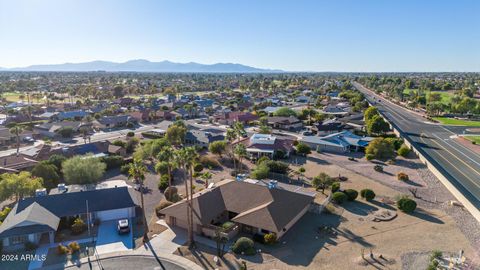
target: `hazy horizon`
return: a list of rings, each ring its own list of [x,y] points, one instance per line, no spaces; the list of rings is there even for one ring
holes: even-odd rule
[[[103,1],[79,0],[14,1],[0,0],[0,34],[2,41],[0,48],[0,67],[7,68],[99,61],[124,62],[137,59],[144,59],[154,62],[169,61],[177,63],[195,62],[203,64],[232,63],[265,69],[277,69],[293,72],[480,72],[480,31],[480,19],[475,12],[480,9],[480,2],[467,0],[455,1],[367,1],[342,0],[338,1],[247,1],[236,3],[221,1],[121,1],[107,0]]]

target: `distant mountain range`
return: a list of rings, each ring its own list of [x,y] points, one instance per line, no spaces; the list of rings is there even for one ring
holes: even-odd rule
[[[283,70],[262,69],[244,65],[231,63],[201,64],[193,62],[185,63],[178,63],[167,61],[155,62],[151,62],[147,60],[139,59],[141,60],[131,60],[126,62],[120,63],[105,61],[95,61],[80,63],[71,63],[44,65],[35,65],[19,68],[0,68],[0,70],[7,71],[49,71],[72,72],[102,71],[111,72],[172,72],[195,73],[279,73]]]

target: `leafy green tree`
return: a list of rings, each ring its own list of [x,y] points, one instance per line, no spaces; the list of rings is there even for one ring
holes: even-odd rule
[[[43,186],[50,190],[58,185],[60,178],[57,172],[57,169],[55,165],[51,164],[47,161],[45,161],[38,163],[32,170],[32,175],[43,179]]]
[[[30,172],[23,171],[19,173],[5,173],[0,176],[0,199],[5,200],[15,196],[15,200],[17,201],[27,196],[32,196],[37,189],[43,188],[43,181],[41,178],[33,177]]]
[[[62,155],[55,154],[51,156],[50,156],[48,160],[48,162],[56,167],[58,173],[61,173],[62,169],[62,163],[67,159],[66,157]]]
[[[393,144],[383,138],[379,137],[370,142],[365,151],[366,155],[371,155],[375,158],[381,160],[385,160],[393,158],[395,155],[395,149]]]
[[[167,130],[165,135],[167,139],[170,143],[174,145],[178,145],[182,144],[185,138],[187,130],[187,128],[183,126],[179,125],[171,125]]]
[[[388,123],[379,115],[376,115],[366,122],[366,127],[368,134],[372,135],[375,134],[382,134],[389,131],[390,127]]]
[[[364,111],[364,115],[365,121],[368,121],[374,117],[374,116],[379,115],[378,110],[376,107],[372,106],[368,108]]]
[[[73,128],[68,126],[66,126],[61,128],[56,132],[64,138],[69,138],[73,136]]]
[[[280,116],[287,117],[292,116],[296,117],[297,115],[296,111],[287,107],[282,107],[275,111],[274,116]]]
[[[312,185],[316,190],[321,189],[322,191],[323,194],[325,190],[325,189],[333,184],[334,181],[333,180],[329,175],[323,172],[316,176],[312,179]]]
[[[87,155],[85,156],[76,156],[66,160],[62,164],[62,170],[66,183],[71,184],[87,184],[96,183],[100,180],[104,173],[106,169],[106,163],[101,162],[99,158],[96,158],[91,155]]]
[[[227,145],[226,141],[215,141],[209,144],[209,151],[212,153],[217,155],[221,158],[223,157],[221,156],[225,153]]]
[[[296,147],[296,149],[297,153],[301,155],[305,155],[305,156],[311,153],[311,148],[306,144],[302,142],[299,142]]]

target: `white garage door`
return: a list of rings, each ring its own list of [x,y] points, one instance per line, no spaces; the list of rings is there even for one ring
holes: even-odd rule
[[[120,219],[125,218],[129,218],[130,216],[130,208],[124,208],[122,209],[109,210],[105,211],[100,211],[96,213],[97,218],[98,218],[102,221]]]

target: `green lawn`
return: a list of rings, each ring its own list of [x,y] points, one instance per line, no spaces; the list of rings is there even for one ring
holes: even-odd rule
[[[457,119],[452,118],[440,117],[434,117],[433,119],[445,125],[454,125],[465,126],[480,127],[480,121],[473,121]]]
[[[480,136],[464,136],[464,138],[470,141],[475,142],[475,144],[480,144]]]
[[[444,91],[431,91],[431,93],[439,93],[441,97],[441,102],[445,104],[450,103],[451,99],[452,98],[454,94],[452,92]],[[418,91],[418,89],[404,89],[403,93],[409,95],[411,92]],[[427,99],[430,94],[430,92],[427,92]]]

